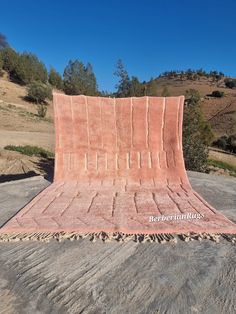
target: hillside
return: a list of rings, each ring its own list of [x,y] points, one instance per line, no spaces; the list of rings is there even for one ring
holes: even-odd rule
[[[211,125],[216,138],[225,134],[231,134],[236,132],[236,89],[232,89],[224,87],[223,80],[217,83],[213,82],[209,79],[204,77],[198,80],[191,80],[187,79],[181,80],[177,78],[171,78],[161,77],[154,80],[156,86],[155,88],[157,96],[161,96],[163,90],[166,86],[171,96],[185,95],[186,90],[191,89],[197,89],[202,97],[201,107],[205,118]],[[26,88],[24,87],[9,81],[6,74],[0,79],[0,108],[1,112],[0,119],[0,129],[9,130],[26,131],[51,132],[53,131],[53,127],[52,123],[48,123],[44,120],[37,119],[37,112],[35,104],[29,102],[23,99],[26,95]],[[224,97],[220,98],[208,97],[214,90],[218,90],[224,92]],[[53,119],[53,111],[52,104],[50,101],[47,112],[47,119],[49,120]],[[34,123],[36,119],[38,123]]]
[[[48,102],[48,108],[46,118],[39,118],[37,114],[37,109],[35,104],[27,101],[24,98],[27,93],[26,88],[17,84],[10,82],[5,72],[3,77],[0,78],[0,181],[4,181],[6,175],[10,180],[14,174],[16,178],[31,171],[40,174],[47,175],[47,161],[44,168],[42,165],[42,158],[25,156],[19,153],[12,151],[7,151],[3,149],[6,145],[29,145],[42,147],[50,151],[54,151],[54,136],[53,113],[52,103]]]
[[[157,95],[161,96],[164,87],[167,87],[171,95],[176,96],[185,94],[186,90],[191,89],[197,89],[202,97],[201,105],[204,117],[210,124],[214,132],[215,138],[217,138],[225,134],[231,134],[236,132],[236,89],[232,89],[224,87],[223,81],[215,83],[210,80],[206,78],[202,78],[199,80],[194,81],[190,80],[171,79],[162,77],[155,80],[157,88]],[[206,96],[217,90],[224,92],[225,97],[217,98]]]
[[[54,138],[53,109],[52,102],[48,102],[47,110],[47,114],[45,118],[39,118],[37,114],[37,108],[35,104],[24,100],[27,92],[25,87],[9,81],[6,72],[0,79],[0,173],[4,174],[25,173],[31,170],[43,174],[49,170],[42,167],[42,159],[38,157],[33,157],[23,156],[19,153],[2,150],[7,145],[27,145],[38,146],[53,152],[54,150]],[[182,80],[171,78],[160,77],[155,80],[157,96],[161,96],[164,87],[167,87],[171,96],[184,95],[187,89],[195,89],[199,91],[202,98],[201,105],[205,119],[211,124],[215,138],[225,134],[231,134],[236,132],[236,89],[225,88],[223,82],[214,83],[205,78],[195,81],[186,79]],[[215,98],[207,96],[215,90],[223,91],[226,95],[222,98]]]

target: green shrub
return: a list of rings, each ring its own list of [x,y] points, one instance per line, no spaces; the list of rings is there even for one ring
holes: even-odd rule
[[[215,146],[224,150],[229,151],[233,153],[236,153],[236,134],[232,134],[228,136],[226,135],[222,136],[215,141],[213,142],[213,146]]]
[[[226,162],[221,161],[217,160],[209,159],[208,162],[208,166],[212,166],[220,168],[226,170],[228,170],[233,173],[230,174],[236,175],[236,166],[229,164]]]
[[[213,91],[211,95],[213,97],[221,98],[224,97],[224,92],[222,92],[218,90],[214,91]]]
[[[15,70],[18,64],[19,60],[19,54],[9,47],[5,48],[0,50],[0,55],[2,62],[2,68],[9,73],[10,78],[14,80]]]
[[[236,87],[236,80],[234,79],[226,79],[225,82],[225,86],[229,88],[233,88]]]
[[[35,55],[31,53],[24,53],[19,56],[19,58],[18,62],[14,71],[14,75],[17,80],[22,84],[26,85],[31,83],[35,81],[37,81],[45,83],[47,82],[48,76],[46,68],[42,62]]]
[[[193,106],[198,105],[200,101],[201,97],[199,91],[194,89],[188,89],[190,90],[186,90],[185,95],[185,101],[186,105]]]
[[[27,145],[25,146],[21,146],[7,145],[9,146],[5,146],[4,149],[12,151],[16,151],[28,156],[37,156],[45,158],[52,157],[55,155],[51,152],[44,149],[40,147]]]
[[[158,90],[157,84],[155,80],[153,79],[152,79],[147,83],[145,84],[144,91],[144,95],[151,96],[157,96]]]
[[[163,97],[167,97],[170,96],[170,92],[167,86],[163,86],[165,87],[163,88],[161,96]]]
[[[229,136],[228,139],[229,150],[234,153],[236,153],[236,134],[233,134]]]
[[[227,136],[223,136],[219,138],[213,142],[213,146],[215,146],[224,150],[227,150],[228,148],[228,138]]]
[[[3,62],[3,69],[8,72],[11,80],[24,85],[28,84],[34,81],[38,81],[46,83],[48,78],[46,67],[44,65],[34,54],[25,52],[26,53],[19,54],[9,47],[0,50],[0,55]]]
[[[132,76],[130,84],[130,96],[133,97],[137,97],[144,96],[145,86],[141,83],[140,82],[138,78],[133,76]]]
[[[63,83],[62,79],[60,75],[55,69],[51,68],[49,72],[49,83],[54,87],[58,89],[63,89]]]
[[[40,118],[44,118],[46,116],[47,110],[47,106],[43,104],[38,104],[37,107],[37,113]]]
[[[183,150],[186,169],[196,171],[205,172],[207,169],[208,147],[212,140],[213,134],[210,125],[206,123],[203,117],[199,103],[200,98],[199,93],[195,90],[188,90],[186,93],[186,99],[184,111],[183,124]]]
[[[46,98],[51,99],[52,97],[52,92],[51,87],[47,85],[40,82],[32,82],[28,87],[28,96],[27,94],[28,99],[29,99],[39,104],[45,103]]]

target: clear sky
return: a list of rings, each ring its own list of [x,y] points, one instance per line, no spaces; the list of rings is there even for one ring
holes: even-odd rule
[[[35,53],[48,67],[53,65],[61,74],[70,59],[78,59],[85,63],[91,62],[98,81],[99,89],[113,92],[117,79],[114,75],[116,61],[121,57],[130,76],[135,75],[142,81],[155,77],[165,70],[184,70],[190,67],[194,69],[200,68],[223,71],[226,75],[236,76],[236,0],[230,0],[106,0],[41,0],[37,1],[29,0],[0,0],[0,32],[6,35],[11,46],[20,52],[27,51]]]

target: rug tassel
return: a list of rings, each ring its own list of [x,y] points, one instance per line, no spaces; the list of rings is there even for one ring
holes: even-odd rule
[[[125,242],[132,241],[140,243],[147,243],[145,242],[154,243],[160,243],[162,244],[170,242],[171,243],[177,243],[179,239],[186,242],[193,241],[197,241],[210,240],[218,243],[223,240],[235,244],[236,242],[236,234],[232,234],[218,233],[212,234],[204,232],[205,233],[194,233],[172,234],[168,233],[152,234],[128,234],[120,232],[115,232],[111,233],[102,231],[100,232],[85,233],[71,232],[57,232],[53,233],[47,232],[21,233],[10,233],[0,234],[0,242],[34,241],[39,241],[47,243],[53,239],[61,242],[67,239],[71,241],[88,238],[91,242],[95,242],[96,240],[100,240],[104,242],[109,242],[112,240],[119,242]]]

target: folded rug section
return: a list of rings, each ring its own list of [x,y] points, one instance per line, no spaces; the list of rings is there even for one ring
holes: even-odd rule
[[[81,96],[69,96],[61,94],[53,94],[56,135],[56,145],[54,182],[38,195],[3,226],[0,230],[2,240],[31,238],[46,239],[53,237],[75,238],[88,235],[104,238],[133,238],[138,236],[144,239],[172,240],[175,233],[186,237],[212,237],[217,240],[220,235],[231,235],[235,242],[236,225],[213,208],[191,188],[185,169],[182,148],[182,125],[184,97],[149,97],[115,98]]]

